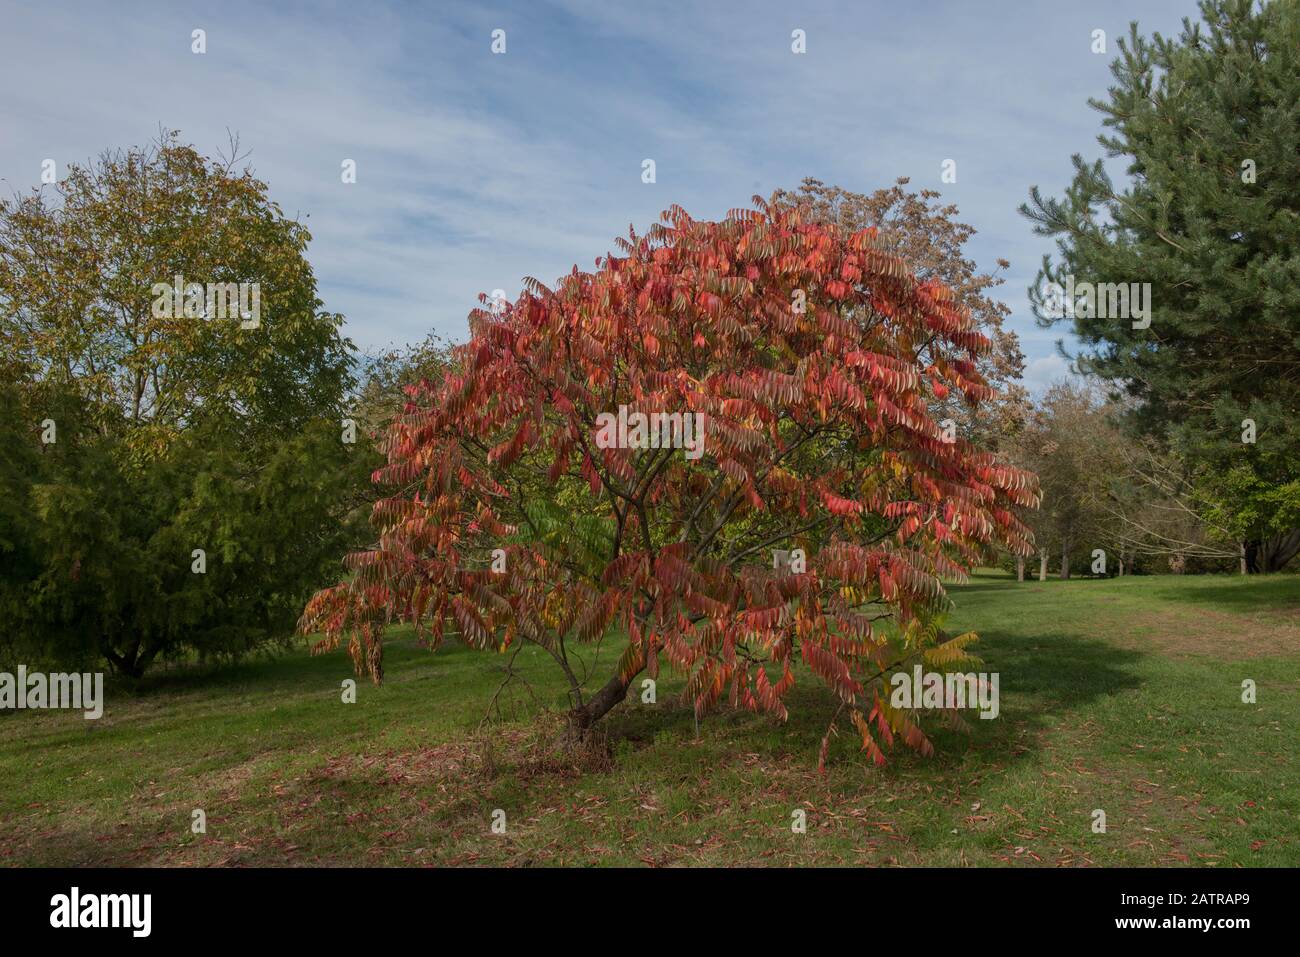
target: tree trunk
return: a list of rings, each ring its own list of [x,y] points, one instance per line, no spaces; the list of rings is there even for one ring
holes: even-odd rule
[[[1300,529],[1293,530],[1265,539],[1248,541],[1245,548],[1247,568],[1250,573],[1269,573],[1280,571],[1300,550]]]
[[[158,649],[151,646],[141,650],[138,637],[123,653],[118,653],[107,639],[101,638],[99,644],[101,653],[117,673],[133,679],[141,678],[153,660]]]
[[[605,685],[582,706],[570,710],[568,734],[570,740],[576,740],[585,736],[588,730],[606,714],[623,701],[632,682],[637,675],[632,676],[625,682],[620,675],[616,674],[609,679]]]
[[[1060,576],[1060,580],[1068,580],[1070,576],[1069,546],[1067,542],[1063,542],[1061,553]]]
[[[1125,564],[1124,553],[1121,551],[1118,561],[1118,577],[1124,577],[1125,571]]]
[[[1017,567],[1017,581],[1022,583],[1025,579],[1025,557],[1022,555],[1017,555],[1016,561]]]
[[[1248,575],[1247,547],[1247,543],[1243,541],[1239,547],[1239,570],[1241,575]]]
[[[1040,556],[1039,581],[1046,581],[1048,572],[1048,554],[1046,549],[1040,549],[1039,558]]]

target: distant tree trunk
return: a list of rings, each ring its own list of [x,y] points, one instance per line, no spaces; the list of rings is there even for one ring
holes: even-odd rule
[[[1245,546],[1247,567],[1249,573],[1269,573],[1280,571],[1300,550],[1300,528],[1265,539],[1248,541]]]
[[[1017,555],[1016,559],[1017,571],[1017,578],[1018,582],[1023,582],[1025,579],[1025,557],[1022,555]]]
[[[1248,575],[1247,544],[1244,540],[1239,547],[1239,567],[1241,575]]]
[[[1039,581],[1046,581],[1048,572],[1048,554],[1047,549],[1041,547],[1039,554],[1040,558]]]
[[[1060,576],[1061,580],[1068,580],[1070,577],[1069,541],[1067,540],[1062,542],[1060,572]]]
[[[1118,573],[1117,577],[1123,577],[1125,573],[1125,561],[1124,552],[1121,550],[1118,560]]]

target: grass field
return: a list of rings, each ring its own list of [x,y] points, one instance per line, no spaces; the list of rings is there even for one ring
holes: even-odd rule
[[[818,744],[835,705],[817,682],[802,674],[785,725],[749,713],[717,715],[696,726],[690,709],[671,702],[680,681],[661,680],[657,706],[629,699],[607,722],[608,748],[560,761],[536,745],[554,734],[555,718],[532,721],[540,706],[562,707],[562,688],[550,659],[525,648],[514,664],[529,684],[516,681],[499,697],[500,717],[480,727],[509,659],[449,645],[432,656],[406,637],[387,645],[385,685],[359,684],[357,704],[340,703],[340,684],[352,671],[344,653],[311,658],[304,650],[219,671],[162,671],[134,693],[110,684],[104,718],[86,722],[79,712],[21,712],[0,716],[0,862],[11,865],[1093,865],[1298,865],[1300,854],[1300,579],[1173,576],[1019,584],[991,571],[956,589],[949,629],[977,629],[986,670],[1000,672],[1001,716],[973,722],[971,737],[937,732],[931,760],[896,751],[888,768],[870,768],[848,731],[835,740],[827,775],[816,772]],[[607,645],[592,669],[592,684],[604,682],[618,651]],[[207,834],[191,834],[191,811],[206,811]],[[1257,704],[1240,701],[1245,678],[1258,684]],[[1092,833],[1092,810],[1106,811],[1107,833]],[[807,833],[790,831],[795,808],[806,811]],[[506,834],[490,830],[494,809],[505,811]]]

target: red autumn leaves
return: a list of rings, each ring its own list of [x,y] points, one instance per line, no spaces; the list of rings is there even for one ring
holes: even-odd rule
[[[1037,500],[1034,478],[949,435],[932,416],[932,402],[953,391],[976,403],[990,395],[975,362],[990,345],[944,287],[914,279],[901,261],[877,247],[873,230],[848,234],[760,204],[720,222],[697,222],[676,206],[645,237],[630,236],[590,274],[573,270],[552,290],[531,279],[517,301],[497,313],[477,309],[471,316],[472,339],[457,351],[458,368],[443,381],[419,386],[383,441],[389,463],[375,475],[393,494],[375,505],[376,545],[348,561],[353,577],[311,599],[302,627],[325,632],[325,648],[349,633],[358,665],[378,676],[380,621],[413,620],[436,642],[449,630],[477,648],[531,641],[547,649],[568,675],[571,644],[626,634],[629,644],[609,685],[616,703],[636,675],[666,663],[687,677],[687,695],[701,714],[722,701],[783,716],[799,659],[849,707],[873,759],[895,735],[928,750],[912,719],[880,705],[879,680],[908,651],[880,618],[902,625],[932,615],[942,602],[941,578],[956,578],[992,544],[1027,552],[1027,535],[1011,509]],[[597,447],[597,416],[624,408],[635,412],[702,415],[705,454],[693,460],[674,448]],[[609,709],[607,697],[574,687],[573,705],[583,727]],[[772,549],[803,548],[807,568],[773,567]]]

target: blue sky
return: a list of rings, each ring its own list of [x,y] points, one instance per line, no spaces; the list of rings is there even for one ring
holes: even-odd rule
[[[27,190],[39,183],[42,160],[84,161],[106,147],[143,144],[164,124],[206,153],[216,152],[232,130],[286,212],[306,219],[314,237],[309,252],[327,308],[348,316],[348,335],[367,348],[418,340],[431,330],[459,342],[478,294],[501,288],[513,297],[529,274],[548,283],[577,264],[587,269],[631,223],[642,231],[672,202],[705,219],[808,176],[863,192],[909,177],[914,188],[938,188],[978,231],[968,250],[984,269],[1003,256],[1013,263],[1001,292],[1027,357],[1026,383],[1036,392],[1067,371],[1053,344],[1064,331],[1036,329],[1025,293],[1048,246],[1015,211],[1033,183],[1056,195],[1068,181],[1072,151],[1096,157],[1100,118],[1085,102],[1107,89],[1116,41],[1136,18],[1144,32],[1177,32],[1182,16],[1196,16],[1194,0],[754,3],[590,2],[273,4],[20,4],[0,2],[0,189]],[[791,53],[791,30],[806,31],[807,54]],[[1107,31],[1108,54],[1090,51],[1095,28]],[[341,183],[342,160],[357,161],[357,183]],[[207,54],[190,52],[194,29],[206,30]],[[957,161],[957,183],[941,183],[941,163]],[[490,52],[494,29],[506,30],[506,54]],[[657,183],[640,181],[644,158],[655,159]]]

